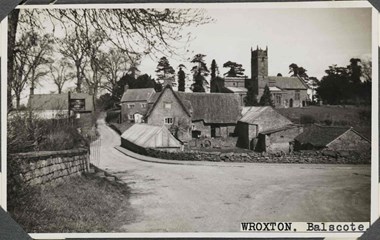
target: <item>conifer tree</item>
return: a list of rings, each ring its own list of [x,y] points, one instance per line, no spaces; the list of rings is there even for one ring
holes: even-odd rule
[[[264,89],[263,95],[261,96],[259,104],[261,105],[259,106],[272,106],[273,108],[274,104],[272,100],[270,90],[267,84]]]
[[[182,64],[179,65],[178,78],[178,91],[180,91],[184,92],[185,90],[185,80],[186,76],[184,71],[181,69],[184,67],[186,67]]]

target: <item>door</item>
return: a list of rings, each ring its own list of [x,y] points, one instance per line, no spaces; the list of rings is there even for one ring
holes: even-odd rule
[[[289,107],[291,107],[292,109],[293,105],[293,99],[290,99],[289,103]]]

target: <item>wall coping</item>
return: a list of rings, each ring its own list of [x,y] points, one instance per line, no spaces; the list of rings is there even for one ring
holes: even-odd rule
[[[89,150],[85,148],[79,148],[75,149],[66,150],[52,151],[38,151],[32,152],[18,153],[8,154],[8,157],[17,158],[39,159],[47,159],[53,157],[61,156],[62,157],[85,154],[89,152]]]

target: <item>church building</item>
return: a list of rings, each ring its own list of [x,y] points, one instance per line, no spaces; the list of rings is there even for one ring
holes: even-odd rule
[[[251,77],[250,81],[247,81],[247,84],[251,84],[254,90],[258,100],[259,100],[263,94],[266,85],[269,87],[275,107],[277,108],[300,107],[306,106],[307,102],[309,101],[307,93],[308,88],[306,84],[301,77],[296,77],[268,76],[268,47],[264,50],[260,49],[257,47],[256,51],[251,49]],[[248,85],[245,86],[248,88]]]

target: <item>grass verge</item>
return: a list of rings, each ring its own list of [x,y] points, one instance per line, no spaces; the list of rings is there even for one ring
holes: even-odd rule
[[[109,232],[116,231],[121,224],[118,214],[120,211],[128,214],[129,202],[128,204],[129,190],[126,185],[116,182],[109,181],[91,174],[78,175],[68,179],[64,182],[57,185],[47,185],[43,187],[34,187],[30,188],[16,199],[9,199],[9,211],[14,220],[20,224],[28,233],[59,233],[82,232]],[[132,216],[124,216],[129,220]],[[123,225],[127,222],[122,222]]]

